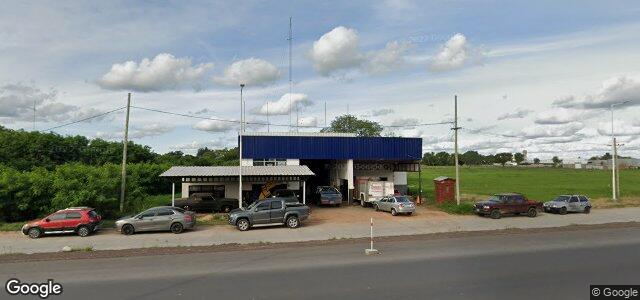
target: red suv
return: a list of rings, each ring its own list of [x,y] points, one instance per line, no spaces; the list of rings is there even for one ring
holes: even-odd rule
[[[42,234],[63,233],[69,233],[74,232],[83,237],[87,236],[96,231],[99,230],[99,225],[102,217],[96,213],[93,208],[83,207],[73,207],[58,211],[46,217],[41,220],[25,224],[22,228],[22,233],[32,238],[39,238]]]

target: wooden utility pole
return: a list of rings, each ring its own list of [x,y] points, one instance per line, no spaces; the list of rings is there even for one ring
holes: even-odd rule
[[[121,183],[121,187],[120,204],[119,207],[121,213],[124,209],[124,203],[126,187],[126,169],[127,157],[128,135],[129,121],[130,111],[131,93],[128,93],[127,104],[124,135],[123,146],[122,165],[121,176],[122,178]]]
[[[242,137],[244,125],[243,106],[244,101],[243,98],[243,90],[245,86],[245,84],[240,84],[240,112],[241,114],[239,136],[239,176],[238,201],[239,207],[243,207],[242,202],[242,147]]]
[[[459,188],[460,184],[459,179],[459,172],[458,137],[458,131],[461,127],[458,127],[458,113],[457,98],[457,94],[454,97],[454,135],[455,167],[455,174],[456,180],[455,189],[456,195],[455,193],[456,201],[457,205],[460,205],[460,192]]]

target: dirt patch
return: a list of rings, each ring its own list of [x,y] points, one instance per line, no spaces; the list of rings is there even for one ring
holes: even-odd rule
[[[451,217],[452,216],[436,209],[431,208],[425,205],[417,206],[415,212],[410,216],[403,215],[393,216],[388,212],[376,212],[372,207],[362,207],[358,205],[354,205],[335,207],[313,207],[311,215],[308,221],[308,224],[314,224],[330,223],[334,224],[347,223],[368,223],[372,217],[375,221],[397,221],[407,217],[411,219],[416,218],[421,219],[425,218],[434,219],[442,219]]]
[[[29,254],[12,254],[0,255],[0,264],[33,261],[68,260],[87,259],[110,258],[142,256],[171,255],[197,253],[205,253],[239,251],[250,251],[270,249],[295,248],[347,244],[368,244],[369,238],[355,238],[353,239],[342,239],[302,242],[274,243],[231,244],[208,246],[184,247],[165,247],[117,250],[108,250],[73,252],[64,252]],[[475,237],[486,235],[525,234],[548,232],[592,230],[616,228],[640,228],[640,222],[626,222],[622,223],[615,223],[592,225],[571,225],[562,227],[526,229],[511,229],[465,232],[456,232],[401,236],[379,237],[376,242],[381,243],[415,240],[431,240],[453,238]]]
[[[599,198],[590,200],[594,208],[610,208],[633,207],[640,207],[640,197],[623,197],[616,201],[609,198]]]

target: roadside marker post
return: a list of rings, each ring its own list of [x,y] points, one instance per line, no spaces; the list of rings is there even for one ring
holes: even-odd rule
[[[379,254],[379,252],[378,250],[373,248],[373,218],[371,218],[370,221],[370,247],[369,249],[365,249],[365,254],[368,255],[375,255]]]

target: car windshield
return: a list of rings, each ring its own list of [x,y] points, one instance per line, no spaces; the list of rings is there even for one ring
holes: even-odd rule
[[[500,200],[500,198],[498,196],[494,195],[492,196],[491,196],[486,200],[488,201],[495,202],[499,202]]]
[[[339,193],[336,188],[332,187],[321,187],[320,193],[332,194],[339,194]]]
[[[254,202],[247,207],[247,209],[252,209],[258,205],[259,204],[263,202],[264,201],[256,201]]]
[[[402,202],[406,203],[407,202],[411,202],[409,198],[405,196],[401,197],[395,197],[396,201],[398,202]]]
[[[570,197],[568,196],[560,196],[556,198],[552,201],[561,202],[566,202],[568,201]]]
[[[181,213],[185,213],[185,210],[181,208],[177,207],[173,207],[172,209]]]

